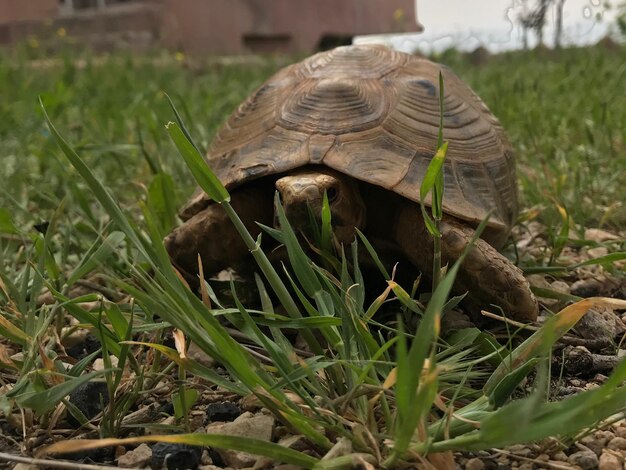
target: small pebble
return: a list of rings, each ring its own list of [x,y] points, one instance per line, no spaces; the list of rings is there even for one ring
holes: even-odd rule
[[[87,419],[91,419],[103,410],[103,406],[106,406],[109,402],[108,388],[106,382],[100,382],[92,381],[83,384],[74,389],[69,395],[69,401],[78,408]],[[74,426],[78,427],[80,423],[74,416],[68,413],[67,417],[67,421]]]
[[[598,456],[601,454],[606,444],[607,440],[606,438],[591,436],[586,436],[580,440],[580,443],[587,447],[592,451]]]
[[[619,437],[626,438],[626,426],[617,426],[614,430],[615,434]]]
[[[566,282],[558,280],[551,283],[551,288],[557,292],[567,294],[569,294],[570,290],[569,286]]]
[[[580,451],[574,453],[569,456],[568,461],[570,464],[578,466],[584,470],[588,470],[595,469],[598,465],[599,461],[598,457],[595,452],[591,451]]]
[[[202,453],[202,448],[195,446],[191,446],[183,444],[177,444],[162,442],[157,442],[152,447],[152,460],[151,465],[153,469],[160,469],[164,467],[170,470],[181,470],[196,469],[199,465]]]
[[[94,352],[100,347],[100,343],[98,339],[92,334],[86,334],[86,335],[81,342],[78,342],[66,348],[66,353],[71,357],[79,360],[82,359],[89,354]]]
[[[218,403],[212,403],[207,406],[206,410],[207,420],[210,422],[227,422],[234,421],[237,417],[241,415],[241,409],[235,404],[231,402],[220,402]]]
[[[602,247],[597,247],[588,249],[587,251],[587,255],[591,258],[597,258],[608,255],[608,249],[605,247],[600,246]]]
[[[212,462],[214,464],[219,467],[226,467],[226,466],[222,458],[219,453],[215,449],[211,448],[209,448],[207,452],[208,456]]]
[[[614,433],[608,430],[599,430],[594,433],[595,438],[603,438],[609,441],[615,437]],[[595,379],[599,376],[604,377],[604,379],[607,379],[607,377],[600,374],[593,378]]]
[[[478,458],[473,458],[469,460],[468,460],[465,466],[465,470],[482,470],[486,467],[485,466],[482,460]]]
[[[504,455],[500,455],[497,459],[498,464],[504,464],[508,465],[510,462],[509,457],[503,454]]]
[[[607,447],[608,449],[619,450],[626,450],[626,438],[620,437],[615,437],[609,441]]]
[[[568,456],[562,451],[558,451],[551,455],[552,460],[560,461],[564,462],[568,461]]]
[[[143,468],[151,460],[152,456],[152,449],[146,444],[144,443],[134,449],[129,451],[122,455],[117,458],[117,463],[119,467],[126,468]]]
[[[95,463],[99,463],[112,462],[115,457],[115,448],[111,447],[104,447],[102,448],[92,449],[70,453],[64,454],[64,458],[69,460],[78,461],[82,461],[89,460]]]
[[[622,470],[623,466],[621,461],[617,456],[610,452],[604,451],[600,457],[599,460],[598,470]]]
[[[584,239],[602,243],[603,242],[613,240],[619,240],[619,236],[615,234],[602,229],[594,228],[586,228],[584,234]]]
[[[527,457],[531,457],[534,453],[532,449],[531,450],[528,446],[521,444],[516,444],[518,445],[513,445],[506,447],[506,450],[518,456]]]
[[[602,289],[602,284],[598,281],[594,279],[581,279],[574,282],[570,287],[570,294],[585,298],[590,297],[598,296]]]

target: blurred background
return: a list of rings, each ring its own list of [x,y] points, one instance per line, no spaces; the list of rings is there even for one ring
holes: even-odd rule
[[[129,48],[140,51],[161,46],[181,52],[226,55],[258,53],[308,53],[354,42],[383,42],[408,52],[434,53],[451,48],[468,51],[481,47],[493,52],[537,46],[541,43],[550,46],[590,45],[605,37],[619,34],[618,18],[624,15],[625,5],[601,0],[452,0],[422,1],[417,5],[415,0],[95,0],[0,0],[0,44],[13,44],[30,39],[55,38],[60,30],[82,45],[88,44],[94,50],[109,50],[116,47]]]
[[[522,205],[528,209],[521,219],[544,221],[562,249],[565,229],[570,226],[626,227],[626,99],[624,91],[626,20],[626,0],[455,0],[347,0],[0,0],[0,180],[0,232],[3,210],[15,223],[29,226],[49,218],[61,199],[69,194],[98,221],[100,212],[84,201],[82,182],[68,177],[68,166],[50,137],[39,108],[38,96],[44,93],[49,115],[108,187],[112,188],[124,204],[137,210],[146,185],[153,187],[165,173],[172,178],[168,191],[176,194],[171,205],[178,208],[193,190],[194,184],[162,126],[173,118],[164,90],[174,99],[202,151],[208,149],[217,130],[242,100],[282,67],[316,51],[354,42],[380,42],[445,63],[477,92],[504,125],[517,153]],[[168,228],[175,222],[175,211],[169,206]]]

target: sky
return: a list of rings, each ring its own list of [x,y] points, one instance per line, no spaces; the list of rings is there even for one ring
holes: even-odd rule
[[[472,50],[481,45],[486,46],[491,52],[520,48],[522,44],[521,30],[516,23],[516,18],[527,8],[534,6],[539,0],[417,0],[417,14],[419,21],[425,28],[424,32],[418,35],[402,35],[391,40],[395,48],[407,51],[418,49],[425,53],[440,51],[452,46],[465,50]],[[566,0],[564,6],[564,20],[563,45],[580,45],[594,43],[604,36],[615,21],[615,8],[605,9],[606,0]],[[551,46],[554,40],[554,7],[548,12],[544,38],[545,42]],[[531,47],[536,44],[534,36],[531,32],[529,36]],[[359,38],[355,42],[371,41],[372,38]],[[620,0],[613,0],[616,5]]]

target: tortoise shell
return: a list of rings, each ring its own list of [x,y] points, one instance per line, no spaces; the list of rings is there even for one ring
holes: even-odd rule
[[[388,189],[415,202],[419,202],[420,185],[436,149],[440,115],[438,77],[441,71],[444,81],[444,99],[443,136],[449,143],[444,169],[445,188],[443,206],[446,213],[475,224],[491,213],[490,224],[492,230],[506,236],[517,215],[517,191],[514,158],[511,147],[498,121],[476,94],[445,66],[381,46],[362,45],[343,47],[320,53],[280,70],[240,105],[217,134],[206,158],[207,163],[229,190],[254,179],[284,172],[307,165],[324,165],[362,181]],[[181,211],[181,219],[186,220],[207,206],[211,199],[199,191]]]

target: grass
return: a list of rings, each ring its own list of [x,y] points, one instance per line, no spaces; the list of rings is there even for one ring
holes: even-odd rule
[[[1,104],[0,138],[3,144],[3,177],[7,183],[0,194],[0,207],[10,208],[13,198],[21,209],[17,220],[37,222],[28,205],[43,219],[57,206],[60,194],[72,194],[65,181],[66,163],[55,158],[55,151],[37,107],[37,95],[47,93],[49,114],[58,126],[68,130],[67,136],[106,184],[131,205],[150,176],[150,168],[143,153],[160,162],[176,179],[177,201],[181,204],[194,186],[161,127],[171,118],[167,101],[161,92],[166,91],[181,104],[183,117],[192,124],[190,130],[201,149],[207,148],[216,130],[238,103],[278,68],[279,64],[227,66],[220,65],[186,68],[170,56],[147,57],[143,60],[121,55],[110,57],[105,67],[90,64],[88,55],[82,67],[76,67],[76,57],[67,54],[58,64],[43,68],[29,67],[23,57],[5,55],[0,58],[0,81],[12,96]],[[530,212],[540,211],[542,219],[550,225],[561,223],[556,203],[566,208],[574,224],[581,227],[600,226],[621,230],[626,226],[626,177],[622,169],[624,164],[626,108],[620,84],[626,79],[626,69],[618,54],[596,48],[561,51],[558,58],[539,57],[531,53],[516,52],[494,57],[487,66],[473,66],[462,57],[450,53],[440,58],[469,83],[501,120],[517,151],[523,208]]]
[[[557,204],[566,209],[574,225],[580,227],[602,227],[623,230],[626,225],[626,174],[623,170],[626,160],[626,101],[621,90],[626,79],[626,65],[618,58],[624,52],[608,51],[599,46],[594,48],[564,50],[552,55],[550,51],[511,52],[494,57],[486,66],[471,66],[463,57],[453,54],[448,63],[466,79],[500,119],[511,139],[517,152],[519,174],[522,192],[522,206],[527,212],[541,211],[540,219],[548,225],[560,223]]]
[[[106,418],[96,428],[97,437],[123,436],[122,419],[147,391],[171,379],[164,357],[177,365],[179,384],[214,384],[239,395],[255,394],[265,407],[324,452],[334,445],[329,435],[353,439],[354,451],[366,451],[375,441],[380,452],[377,460],[389,468],[419,452],[482,449],[538,439],[569,429],[565,439],[624,407],[623,363],[604,386],[560,403],[544,402],[548,375],[545,366],[550,347],[597,301],[585,301],[567,307],[530,338],[510,350],[474,328],[452,338],[438,339],[438,326],[455,268],[442,278],[425,310],[389,278],[388,288],[368,306],[358,264],[351,265],[340,253],[326,252],[328,264],[317,265],[305,256],[283,217],[281,223],[292,269],[286,282],[258,252],[263,313],[246,309],[239,303],[224,309],[207,284],[201,300],[190,294],[171,267],[160,240],[174,222],[172,211],[181,204],[196,184],[185,163],[199,182],[225,200],[218,183],[197,162],[198,154],[177,125],[163,126],[175,117],[162,90],[171,94],[198,148],[205,149],[218,126],[233,108],[279,66],[271,63],[261,66],[185,65],[164,54],[141,58],[115,54],[104,65],[78,64],[71,55],[42,70],[30,61],[33,50],[0,57],[0,82],[12,91],[13,101],[1,103],[4,118],[0,124],[2,159],[0,198],[0,329],[9,342],[0,343],[1,353],[11,344],[21,348],[24,357],[5,362],[4,382],[14,387],[0,399],[0,411],[7,415],[16,409],[32,409],[44,423],[72,389],[96,375],[103,376],[114,399]],[[502,121],[518,151],[524,220],[536,219],[547,227],[546,256],[522,260],[527,266],[557,263],[564,243],[577,245],[585,227],[605,227],[616,232],[626,230],[624,182],[626,111],[618,84],[626,72],[619,57],[601,49],[569,50],[550,60],[524,52],[495,57],[487,66],[475,67],[453,53],[444,58],[480,94]],[[98,336],[104,357],[117,356],[117,366],[105,360],[105,371],[84,374],[95,354],[65,370],[53,335],[69,336],[68,313]],[[265,444],[203,435],[181,436],[167,439],[253,451],[308,468],[342,468],[343,460],[322,464],[312,457]],[[163,345],[164,330],[172,324],[226,368],[225,377]],[[107,285],[128,293],[133,301],[103,302],[92,294],[71,301],[67,296],[74,284],[95,272],[107,275]],[[412,312],[423,319],[414,335],[400,325],[378,331],[372,318],[383,302],[391,303],[399,311]],[[271,367],[232,338],[216,317],[225,317],[267,354]],[[180,385],[175,398],[180,429],[186,429],[185,416],[199,397]],[[286,327],[301,330],[313,356],[294,362],[297,353],[282,331]],[[520,382],[539,364],[535,393],[509,403]],[[56,300],[48,306],[35,302],[45,286]],[[47,125],[36,98],[41,92],[53,128]],[[275,293],[288,315],[279,314],[267,292]],[[468,425],[468,419],[481,422],[480,431]],[[34,228],[43,221],[50,222],[47,231]],[[368,249],[364,239],[351,249]],[[67,404],[82,423],[87,419]],[[624,251],[624,241],[610,248]],[[86,309],[86,301],[95,302],[95,309]],[[514,433],[509,422],[519,423]]]

